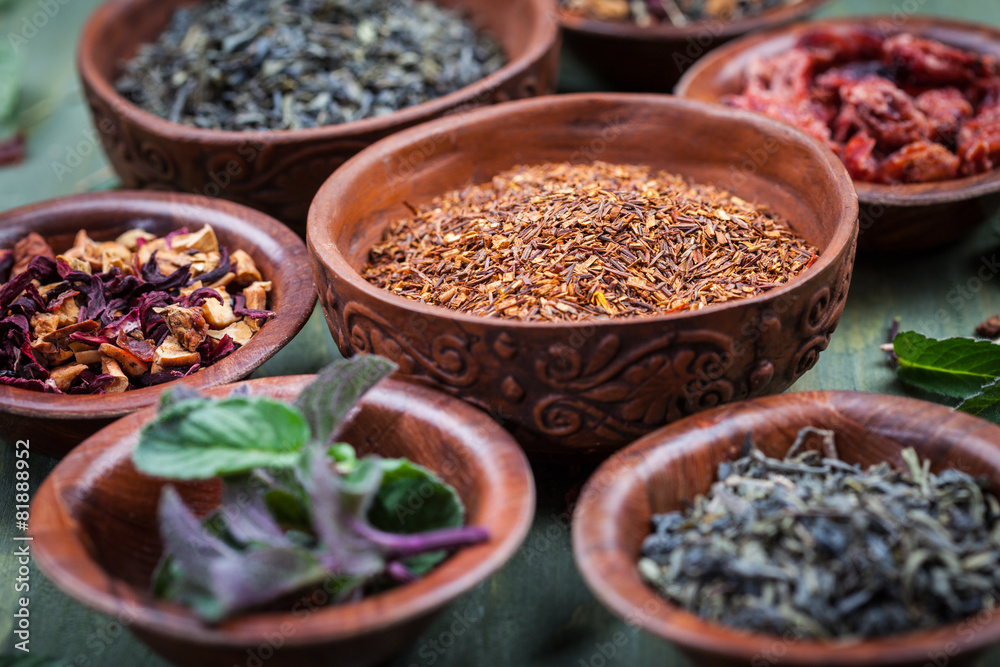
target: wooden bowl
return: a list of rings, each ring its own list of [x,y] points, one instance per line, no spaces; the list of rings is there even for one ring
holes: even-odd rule
[[[706,53],[731,40],[754,31],[785,25],[804,18],[819,10],[828,0],[802,0],[798,4],[779,8],[745,20],[727,23],[716,20],[698,22],[679,28],[667,23],[642,28],[630,22],[601,21],[573,15],[562,9],[558,12],[564,42],[574,55],[616,89],[640,92],[669,92],[688,68]]]
[[[827,643],[746,632],[707,622],[669,602],[641,579],[636,566],[644,539],[651,531],[651,515],[680,509],[683,502],[706,492],[717,478],[718,463],[737,458],[749,432],[765,454],[782,459],[802,426],[835,430],[841,459],[866,466],[886,461],[904,468],[901,451],[910,446],[937,471],[951,467],[988,478],[995,489],[1000,489],[1000,426],[936,405],[911,399],[854,392],[809,392],[763,398],[702,413],[650,434],[606,461],[586,484],[573,516],[573,549],[579,570],[595,595],[616,614],[639,627],[680,647],[697,665],[728,666],[764,665],[842,667],[881,666],[920,667],[943,655],[950,665],[966,665],[979,653],[1000,640],[1000,617],[996,616],[885,639],[837,643]]]
[[[304,236],[305,218],[311,199],[324,180],[348,158],[375,141],[407,127],[448,114],[459,113],[473,107],[554,92],[558,70],[559,40],[550,0],[512,0],[500,4],[491,0],[440,0],[440,4],[467,12],[477,26],[487,29],[497,37],[508,56],[509,63],[492,74],[451,94],[383,116],[313,129],[278,131],[228,131],[201,129],[171,122],[142,110],[115,92],[113,81],[120,62],[133,56],[139,45],[157,39],[176,8],[199,0],[110,0],[97,9],[83,29],[78,54],[79,71],[95,125],[112,166],[127,187],[182,191],[221,197],[257,208],[283,221]]]
[[[725,108],[658,95],[588,94],[514,102],[473,112],[460,119],[434,121],[377,143],[348,162],[323,185],[310,211],[307,239],[327,320],[342,353],[368,352],[390,357],[400,365],[400,374],[439,388],[490,411],[530,451],[558,452],[609,451],[682,416],[729,401],[783,391],[814,364],[840,319],[851,276],[857,223],[857,201],[844,166],[819,141],[774,120]],[[663,168],[702,182],[726,186],[745,199],[768,203],[822,253],[811,269],[787,284],[758,297],[675,314],[583,323],[526,322],[469,315],[407,299],[367,283],[358,272],[388,225],[439,194],[472,183],[480,183],[517,164],[595,159]],[[744,178],[733,166],[762,150],[772,151],[756,172]]]
[[[54,395],[0,385],[0,435],[11,444],[19,439],[31,439],[32,451],[60,457],[82,440],[123,415],[155,404],[164,388],[182,384],[195,388],[210,387],[242,379],[270,358],[298,333],[315,307],[316,293],[303,242],[288,228],[262,213],[228,202],[190,195],[136,192],[109,192],[65,197],[0,213],[0,247],[10,247],[29,232],[41,233],[57,252],[70,248],[77,230],[84,229],[97,241],[111,240],[136,225],[160,235],[185,226],[192,230],[210,223],[221,242],[232,250],[242,249],[249,253],[266,279],[273,281],[270,306],[276,313],[246,345],[214,364],[185,378],[161,385],[105,395]]]
[[[1000,206],[1000,169],[983,174],[941,182],[921,184],[888,185],[855,181],[855,185],[861,206],[859,248],[866,251],[903,252],[927,249],[955,241],[992,216]],[[1000,29],[981,24],[966,23],[932,16],[908,16],[903,20],[888,16],[855,17],[809,22],[748,36],[718,49],[692,67],[677,85],[676,94],[691,99],[716,102],[725,95],[741,93],[743,84],[743,72],[754,58],[772,56],[790,49],[803,33],[824,26],[868,26],[883,32],[905,31],[964,49],[1000,57]]]
[[[290,611],[251,613],[209,628],[180,605],[152,598],[148,591],[152,571],[162,551],[155,514],[164,480],[143,475],[133,468],[130,457],[140,427],[154,416],[152,408],[127,417],[99,432],[66,457],[43,483],[32,505],[30,531],[35,559],[46,576],[69,596],[119,621],[165,658],[185,667],[215,667],[243,663],[254,653],[272,667],[350,667],[381,664],[415,640],[447,603],[482,582],[512,557],[527,534],[534,516],[535,492],[530,468],[513,439],[481,412],[432,390],[389,379],[370,391],[349,419],[342,436],[362,454],[375,453],[388,457],[405,457],[432,470],[455,487],[467,508],[467,523],[488,529],[490,541],[461,550],[419,581],[348,604],[324,607],[320,595],[295,603]],[[314,376],[286,376],[245,382],[252,393],[290,401]],[[216,481],[175,484],[186,502],[200,515],[218,506],[221,485]],[[211,395],[227,396],[233,386],[210,389]]]

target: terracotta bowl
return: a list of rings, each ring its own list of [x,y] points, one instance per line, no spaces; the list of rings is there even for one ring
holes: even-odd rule
[[[802,0],[798,4],[779,8],[751,18],[735,22],[703,21],[679,28],[669,23],[643,27],[627,22],[602,21],[580,17],[560,9],[559,16],[564,42],[574,55],[616,89],[641,92],[671,92],[683,73],[700,58],[713,49],[733,39],[758,30],[785,25],[804,18],[817,11],[830,0]]]
[[[927,249],[955,241],[992,216],[1000,206],[1000,169],[985,174],[936,183],[895,185],[854,182],[861,205],[859,249],[880,252],[902,252]],[[909,16],[902,20],[887,16],[863,16],[803,23],[743,38],[715,51],[692,67],[677,85],[676,94],[692,99],[715,102],[727,94],[740,93],[743,83],[743,72],[754,58],[774,55],[790,49],[802,33],[823,26],[869,26],[884,32],[906,31],[968,50],[1000,56],[1000,29],[980,24],[965,23],[932,16]]]
[[[130,457],[140,427],[154,416],[151,409],[126,417],[98,433],[66,457],[43,483],[32,505],[30,530],[37,564],[55,585],[84,604],[118,620],[165,658],[185,667],[211,667],[245,663],[253,654],[272,667],[355,667],[380,664],[415,640],[444,605],[483,581],[513,556],[530,528],[536,503],[531,470],[514,440],[484,414],[436,391],[389,379],[368,393],[345,427],[344,438],[361,452],[408,458],[431,469],[456,488],[466,506],[468,524],[485,527],[492,537],[488,542],[460,551],[419,581],[350,604],[324,606],[322,589],[293,604],[291,611],[248,614],[209,628],[181,606],[152,598],[148,592],[151,574],[163,549],[157,532],[156,509],[164,480],[145,476],[133,468]],[[290,376],[245,382],[252,393],[291,401],[314,376]],[[206,513],[218,505],[221,486],[216,481],[176,484],[183,498],[198,514]],[[226,396],[233,387],[217,387],[207,393]]]
[[[379,142],[346,164],[323,185],[309,213],[308,242],[327,320],[342,353],[372,352],[395,359],[402,375],[435,386],[490,411],[528,450],[554,452],[609,451],[680,417],[724,402],[783,391],[814,364],[840,319],[853,267],[857,205],[847,172],[831,152],[807,135],[770,119],[717,106],[654,95],[590,94],[515,102],[424,125]],[[595,159],[663,168],[702,182],[726,186],[744,198],[769,204],[822,252],[813,267],[792,282],[758,297],[684,313],[589,323],[539,323],[468,315],[406,299],[369,284],[358,273],[386,226],[436,195],[472,183],[480,183],[517,164]],[[744,176],[733,166],[766,149],[773,153],[752,176]]]
[[[588,586],[606,606],[638,627],[678,646],[698,665],[735,667],[770,664],[789,666],[856,667],[881,666],[920,667],[943,655],[950,666],[968,664],[977,654],[1000,640],[1000,617],[977,618],[933,631],[924,631],[885,639],[836,644],[744,632],[709,623],[669,602],[641,580],[636,567],[644,538],[651,532],[651,515],[680,509],[685,501],[707,492],[717,475],[718,463],[737,458],[748,432],[765,454],[782,459],[802,426],[835,430],[841,459],[867,466],[885,461],[903,467],[901,451],[910,446],[937,471],[952,467],[987,478],[1000,490],[1000,427],[944,407],[911,399],[853,392],[811,392],[763,398],[703,413],[648,435],[606,461],[585,486],[573,516],[573,548],[577,564]]]
[[[65,197],[0,213],[0,247],[9,247],[31,231],[41,234],[57,252],[70,248],[77,231],[84,228],[95,241],[112,240],[141,221],[143,228],[160,235],[185,226],[192,230],[209,223],[215,230],[220,242],[232,250],[243,249],[251,255],[265,278],[273,282],[269,305],[276,313],[247,344],[219,362],[182,379],[162,385],[106,395],[54,395],[0,385],[0,437],[11,443],[19,439],[30,439],[32,451],[60,457],[85,438],[121,416],[155,404],[163,389],[180,383],[197,388],[214,386],[242,379],[268,360],[297,334],[315,308],[316,294],[303,242],[285,226],[262,213],[228,202],[190,195],[135,192],[111,192]]]
[[[173,123],[141,110],[114,91],[113,82],[119,63],[133,56],[138,46],[156,39],[177,7],[193,4],[199,0],[110,0],[97,9],[84,28],[78,54],[79,71],[93,119],[110,162],[126,187],[182,191],[221,197],[257,208],[284,222],[303,235],[310,200],[324,180],[349,157],[380,138],[430,119],[497,102],[554,92],[558,67],[559,38],[550,0],[512,0],[500,3],[489,0],[440,0],[440,4],[466,11],[477,25],[497,36],[508,56],[509,64],[482,80],[443,97],[384,116],[320,128],[291,131],[216,131]]]

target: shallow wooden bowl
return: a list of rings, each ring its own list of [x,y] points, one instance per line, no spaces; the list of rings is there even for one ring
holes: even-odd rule
[[[348,158],[376,140],[412,125],[477,106],[555,92],[559,50],[558,29],[549,0],[440,0],[440,4],[467,12],[476,25],[495,34],[508,56],[508,65],[479,81],[445,96],[380,117],[313,129],[239,132],[201,129],[164,120],[139,108],[115,92],[113,82],[120,63],[134,55],[139,45],[156,40],[177,7],[194,4],[200,0],[110,0],[97,9],[83,29],[78,54],[79,72],[92,117],[109,160],[126,187],[181,191],[220,197],[254,207],[276,217],[304,235],[306,214],[312,197],[326,178]]]
[[[902,252],[929,249],[957,240],[988,219],[1000,208],[1000,169],[984,174],[935,183],[894,185],[854,182],[861,205],[859,248],[865,251]],[[886,33],[904,31],[943,42],[959,48],[1000,57],[1000,29],[931,16],[907,16],[904,20],[888,16],[855,17],[809,22],[748,36],[718,49],[693,66],[677,85],[676,94],[691,99],[716,102],[725,95],[741,93],[745,68],[755,57],[768,57],[790,49],[801,34],[822,26],[868,26]]]
[[[490,411],[528,450],[554,452],[609,451],[680,417],[724,402],[783,391],[814,364],[840,319],[853,267],[857,219],[856,197],[844,167],[821,143],[777,121],[721,107],[658,95],[587,94],[514,102],[427,124],[379,142],[347,163],[323,185],[311,209],[307,237],[326,318],[342,353],[368,352],[390,357],[400,365],[400,375],[430,384]],[[358,273],[386,226],[435,196],[455,188],[488,181],[494,174],[521,163],[595,160],[649,165],[729,188],[747,200],[769,204],[822,253],[812,268],[796,279],[759,297],[668,315],[583,323],[526,322],[469,315],[407,299],[369,284]],[[761,150],[768,156],[754,173],[745,177],[735,167]]]
[[[683,73],[704,54],[731,40],[755,31],[785,25],[804,18],[817,11],[830,0],[802,0],[798,4],[779,8],[745,20],[727,23],[716,20],[698,22],[679,28],[667,23],[642,28],[630,22],[600,21],[573,15],[563,10],[558,11],[563,40],[572,53],[616,89],[641,92],[671,92]]]
[[[247,344],[219,362],[182,379],[156,386],[103,395],[54,395],[0,385],[0,437],[10,443],[30,438],[32,451],[60,457],[84,439],[121,416],[155,404],[164,388],[181,384],[196,388],[215,386],[244,378],[276,353],[298,333],[315,307],[316,293],[304,243],[285,226],[262,213],[228,202],[190,195],[137,192],[111,192],[64,197],[0,213],[0,247],[9,247],[31,231],[43,235],[58,253],[71,247],[77,230],[84,229],[97,241],[112,240],[126,230],[139,226],[159,235],[185,226],[193,231],[207,223],[213,226],[221,243],[233,250],[242,249],[249,253],[266,279],[273,281],[269,307],[276,313]]]
[[[388,457],[406,457],[432,470],[456,488],[467,509],[467,523],[488,529],[490,541],[460,551],[419,581],[347,605],[325,606],[321,589],[296,601],[288,612],[250,613],[214,627],[205,626],[184,607],[152,598],[148,592],[151,574],[163,549],[157,531],[156,509],[164,481],[135,471],[130,458],[140,427],[155,415],[152,409],[128,416],[96,434],[67,456],[43,483],[32,505],[30,530],[35,558],[43,573],[65,593],[120,622],[165,658],[185,667],[212,667],[245,663],[252,654],[271,667],[356,667],[381,664],[418,638],[444,605],[486,579],[514,555],[530,528],[536,503],[531,469],[513,439],[484,414],[443,394],[403,382],[388,379],[369,392],[347,423],[342,437],[362,454],[373,453]],[[245,382],[252,393],[291,401],[314,376],[289,376]],[[200,515],[218,506],[220,485],[216,481],[176,484],[183,498]],[[210,389],[209,395],[227,396],[233,386]]]
[[[867,466],[885,461],[904,467],[900,451],[910,446],[937,471],[953,467],[990,480],[994,489],[1000,489],[1000,426],[936,405],[911,399],[854,392],[810,392],[763,398],[706,412],[652,433],[606,461],[586,484],[573,516],[573,547],[577,565],[589,587],[605,606],[635,625],[680,647],[697,665],[731,667],[768,664],[827,667],[921,667],[927,664],[963,665],[1000,639],[1000,616],[977,617],[939,629],[883,639],[837,644],[750,633],[710,623],[670,603],[640,578],[636,565],[644,538],[651,532],[651,515],[680,509],[684,502],[706,492],[717,478],[718,463],[737,458],[749,432],[765,454],[782,459],[801,427],[810,426],[836,431],[836,445],[843,460]]]

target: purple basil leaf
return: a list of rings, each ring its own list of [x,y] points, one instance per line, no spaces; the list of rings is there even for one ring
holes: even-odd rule
[[[490,538],[487,529],[475,526],[467,526],[456,528],[449,528],[410,535],[406,535],[384,532],[372,527],[363,520],[355,519],[352,523],[352,529],[373,543],[383,548],[390,557],[403,558],[442,549],[451,549],[485,542]]]
[[[334,441],[338,428],[346,415],[355,405],[362,395],[382,379],[396,370],[397,366],[387,359],[372,355],[358,354],[351,358],[334,362],[320,371],[315,379],[300,394],[294,403],[306,419],[314,439],[328,446]]]
[[[219,511],[225,520],[225,525],[234,538],[245,545],[254,542],[276,547],[291,547],[292,545],[271,515],[260,492],[249,483],[247,477],[224,479],[223,494]]]
[[[351,578],[357,577],[365,578],[377,575],[385,568],[379,547],[360,536],[352,527],[352,521],[365,515],[381,482],[382,472],[378,465],[361,462],[355,472],[354,480],[349,482],[334,472],[324,447],[312,446],[308,460],[308,469],[304,474],[303,485],[310,501],[313,527],[321,546],[320,562],[333,573]]]
[[[201,587],[212,590],[212,577],[211,564],[217,560],[237,557],[237,552],[218,537],[210,533],[184,503],[179,494],[173,486],[167,485],[162,490],[158,509],[160,534],[164,544],[164,555],[172,557],[186,576]]]
[[[301,589],[322,584],[330,575],[307,549],[292,547],[270,547],[245,551],[237,558],[213,559],[209,566],[211,577],[211,589],[220,608],[220,619],[207,618],[207,620],[219,620],[234,613],[264,604]]]

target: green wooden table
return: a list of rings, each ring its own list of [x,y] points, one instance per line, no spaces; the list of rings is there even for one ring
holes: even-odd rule
[[[538,509],[532,532],[519,552],[499,574],[456,602],[408,653],[394,662],[392,667],[490,665],[591,667],[689,664],[675,649],[625,624],[606,611],[586,589],[572,561],[569,518],[573,500],[589,470],[537,465]],[[970,336],[976,323],[1000,310],[1000,219],[996,218],[963,241],[941,251],[903,257],[860,257],[841,325],[817,365],[791,390],[848,389],[897,394],[904,393],[878,349],[894,316],[901,319],[903,327],[934,336]],[[25,85],[19,105],[20,122],[29,132],[29,159],[19,167],[0,169],[0,210],[60,195],[115,186],[116,181],[96,145],[73,65],[77,32],[99,0],[0,0],[0,41],[17,46],[24,65]],[[58,591],[32,566],[30,577],[31,650],[78,666],[163,667],[167,665],[113,620],[90,611]],[[17,559],[13,556],[15,531],[12,447],[0,446],[0,654],[12,653]],[[823,13],[830,16],[860,13],[936,13],[1000,25],[1000,4],[993,0],[835,0]],[[318,311],[298,337],[254,376],[312,372],[339,355]],[[594,89],[601,86],[571,60],[564,59],[562,90]],[[38,456],[32,458],[31,485],[35,490],[57,462]],[[999,650],[982,661],[983,667],[1000,662]],[[456,624],[455,613],[467,621]]]

